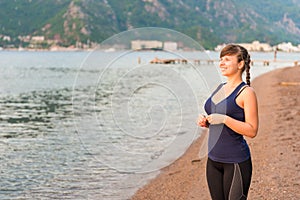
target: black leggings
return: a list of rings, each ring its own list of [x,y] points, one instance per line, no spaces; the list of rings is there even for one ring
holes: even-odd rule
[[[252,165],[251,158],[243,162],[239,163],[223,163],[214,161],[208,158],[206,172],[208,185],[212,199],[215,200],[246,200],[251,181],[252,171]]]

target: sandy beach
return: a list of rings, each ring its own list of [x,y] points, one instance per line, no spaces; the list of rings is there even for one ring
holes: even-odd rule
[[[252,200],[261,199],[265,200],[282,199],[300,199],[300,122],[300,66],[295,67],[289,67],[275,70],[257,77],[252,83],[252,87],[254,87],[258,98],[260,124],[258,134],[254,139],[246,138],[251,150],[253,166],[253,174],[248,199]],[[210,199],[205,174],[206,157],[199,159],[199,151],[204,139],[206,133],[196,140],[182,157],[172,164],[162,169],[159,175],[145,186],[139,189],[131,199],[134,200],[187,200],[191,199],[204,200]]]

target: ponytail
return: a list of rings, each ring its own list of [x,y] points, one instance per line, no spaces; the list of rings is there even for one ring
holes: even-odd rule
[[[251,55],[247,54],[247,58],[243,61],[245,61],[245,65],[244,68],[246,71],[246,81],[247,85],[251,86],[250,85],[250,63],[251,61],[250,56]]]

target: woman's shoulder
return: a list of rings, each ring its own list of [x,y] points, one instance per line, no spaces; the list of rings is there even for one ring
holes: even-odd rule
[[[246,85],[245,91],[249,93],[255,93],[255,89],[252,87],[248,85]]]
[[[253,96],[251,97],[256,97],[256,94],[254,88],[248,85],[245,85],[242,89],[241,93],[240,95],[245,97],[249,97]]]

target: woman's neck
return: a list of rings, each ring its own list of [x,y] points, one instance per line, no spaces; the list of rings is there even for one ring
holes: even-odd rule
[[[230,88],[234,88],[238,85],[243,81],[241,77],[236,77],[234,78],[228,78],[227,81],[226,85]]]

